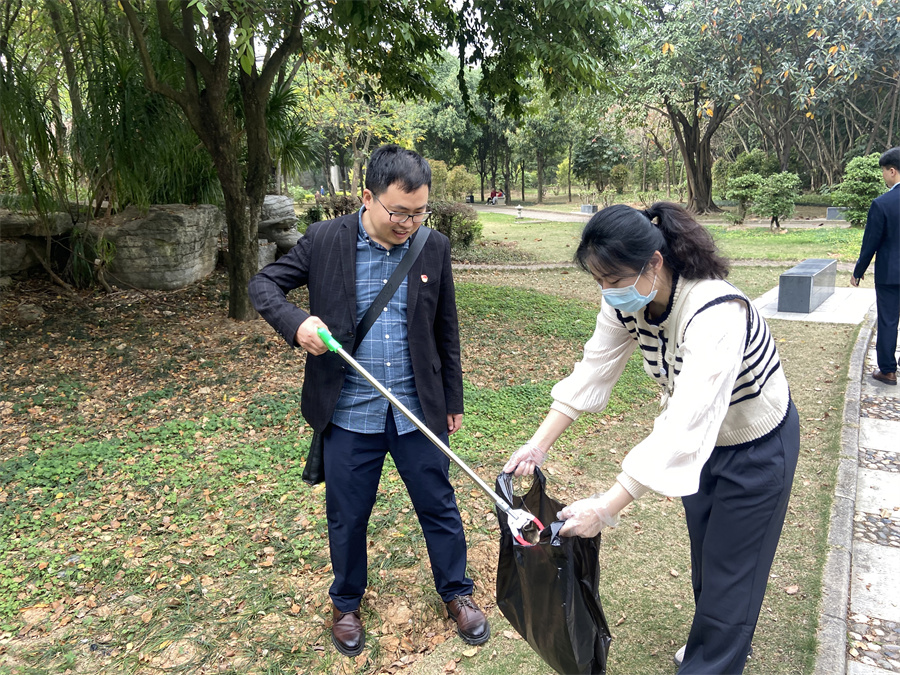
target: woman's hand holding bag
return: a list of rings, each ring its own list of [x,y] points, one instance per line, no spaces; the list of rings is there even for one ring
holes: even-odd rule
[[[618,513],[610,513],[606,498],[601,495],[591,497],[577,501],[563,509],[556,517],[566,521],[559,532],[560,536],[576,536],[588,538],[595,537],[603,528],[616,527],[618,523]]]
[[[546,458],[548,452],[540,449],[537,445],[530,441],[528,441],[519,448],[510,458],[504,466],[502,471],[505,473],[513,473],[517,476],[530,475],[534,473],[536,467],[540,467]]]

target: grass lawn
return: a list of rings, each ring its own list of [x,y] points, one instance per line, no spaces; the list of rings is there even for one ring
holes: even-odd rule
[[[583,224],[553,221],[517,220],[515,216],[491,212],[480,212],[480,218],[483,225],[483,240],[469,251],[455,251],[454,256],[459,262],[516,264],[546,262],[571,262],[579,242]],[[707,225],[723,254],[733,260],[760,260],[794,262],[809,258],[833,258],[843,262],[854,262],[859,252],[863,230],[843,227],[795,228],[778,233],[770,231],[768,227],[727,227],[719,225]]]
[[[298,411],[303,359],[260,321],[239,324],[226,319],[227,281],[222,272],[178,292],[83,293],[81,306],[41,280],[22,281],[0,296],[0,544],[0,673],[397,673],[545,674],[550,671],[506,625],[493,603],[498,530],[490,501],[458,470],[452,471],[470,548],[470,573],[493,626],[493,640],[474,650],[459,641],[434,592],[421,533],[402,484],[388,461],[369,529],[369,590],[362,606],[369,636],[366,650],[354,660],[339,656],[330,644],[329,566],[322,485],[312,489],[300,480],[310,433]],[[593,326],[600,294],[586,274],[569,269],[457,270],[466,406],[464,428],[453,437],[453,449],[489,483],[545,414],[552,385],[569,372]],[[829,509],[833,493],[847,360],[858,327],[775,321],[771,324],[800,412],[803,440],[794,492],[747,673],[786,674],[811,672]],[[651,494],[629,508],[619,527],[604,537],[600,594],[614,634],[609,674],[672,673],[671,655],[685,639],[691,615],[688,545],[680,502]],[[633,359],[602,415],[586,415],[564,436],[546,466],[551,492],[569,502],[611,484],[628,449],[648,432],[657,409],[655,388]],[[486,221],[485,233],[508,260],[567,260],[578,235],[572,224],[520,224]],[[776,285],[780,267],[735,267],[731,279],[754,296]],[[42,323],[20,326],[13,318],[21,302],[39,304],[47,314]]]

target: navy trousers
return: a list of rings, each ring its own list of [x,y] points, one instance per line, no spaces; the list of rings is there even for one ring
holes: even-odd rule
[[[762,604],[771,567],[784,522],[799,451],[799,421],[796,409],[791,402],[786,421],[774,435],[748,448],[736,449],[717,446],[701,472],[699,492],[683,499],[691,545],[692,580],[696,609],[679,675],[729,675],[742,673]]]
[[[367,525],[374,504],[386,454],[390,453],[409,494],[423,532],[437,592],[446,603],[458,595],[472,594],[473,582],[466,575],[467,551],[462,522],[448,473],[450,460],[419,431],[398,435],[392,412],[389,408],[384,433],[361,434],[330,425],[323,438],[326,482],[326,510],[330,550],[334,581],[329,592],[333,603],[342,613],[358,609],[367,585],[367,560],[366,539]],[[440,436],[446,444],[448,438],[446,432]]]
[[[890,284],[876,284],[877,331],[876,340],[876,356],[879,369],[882,373],[889,373],[896,372],[898,363],[896,356],[896,352],[898,337],[898,323],[900,323],[900,285]]]

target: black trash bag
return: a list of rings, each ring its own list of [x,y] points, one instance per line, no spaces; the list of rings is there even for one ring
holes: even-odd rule
[[[496,481],[497,492],[515,508],[521,508],[535,515],[546,526],[533,546],[525,546],[514,540],[504,513],[497,507],[501,534],[497,581],[497,605],[508,621],[546,663],[559,673],[566,675],[605,675],[607,658],[611,637],[598,593],[600,533],[595,538],[560,537],[558,533],[563,524],[555,515],[566,506],[545,494],[545,476],[536,468],[533,485],[524,497],[513,496],[512,474],[501,474]]]

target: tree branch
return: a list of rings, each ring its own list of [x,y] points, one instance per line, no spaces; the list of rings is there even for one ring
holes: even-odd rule
[[[147,85],[150,90],[165,96],[178,103],[182,108],[186,108],[188,102],[185,93],[177,90],[165,83],[159,81],[152,63],[143,34],[143,27],[132,5],[130,0],[119,0],[131,28],[147,80]]]

